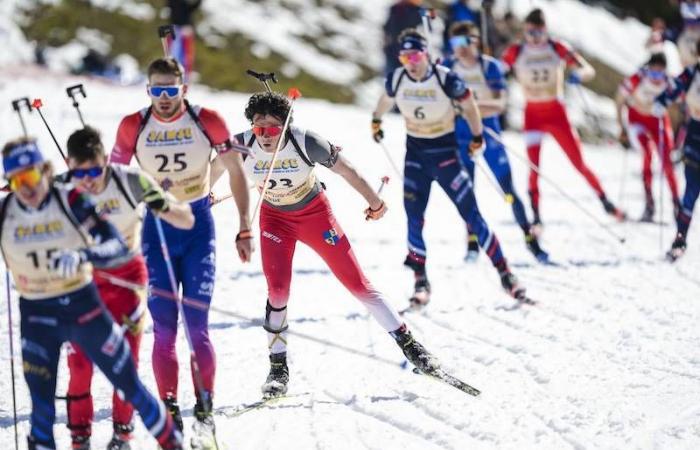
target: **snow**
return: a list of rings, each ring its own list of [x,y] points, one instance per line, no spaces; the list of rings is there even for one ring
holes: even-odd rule
[[[236,414],[241,405],[255,402],[268,369],[265,331],[260,327],[265,307],[266,289],[258,251],[251,264],[241,265],[233,251],[237,219],[233,202],[226,201],[213,209],[218,229],[217,282],[209,327],[218,356],[216,415],[219,438],[230,449],[386,448],[419,449],[694,449],[700,447],[700,359],[699,355],[700,233],[697,217],[690,232],[688,254],[674,266],[662,261],[662,252],[671,244],[674,226],[614,224],[550,138],[543,146],[542,170],[604,224],[628,239],[622,246],[543,181],[542,212],[546,227],[542,243],[559,266],[536,265],[510,212],[487,182],[477,175],[477,195],[483,215],[497,233],[513,269],[540,305],[506,312],[512,303],[501,290],[495,273],[483,253],[474,265],[464,264],[465,228],[444,194],[436,186],[428,207],[425,233],[429,248],[429,270],[435,296],[425,313],[405,316],[414,333],[452,372],[484,392],[477,399],[404,369],[399,349],[334,278],[320,259],[303,245],[298,245],[289,311],[291,396],[277,404]],[[406,234],[401,185],[368,132],[369,110],[301,98],[295,110],[295,124],[311,128],[344,148],[343,153],[375,185],[385,173],[393,178],[383,193],[390,210],[382,221],[368,224],[361,215],[366,203],[339,177],[319,167],[337,218],[350,237],[358,258],[370,279],[399,309],[406,306],[413,276],[402,267]],[[0,135],[7,139],[20,133],[8,101],[26,94],[44,99],[44,114],[62,143],[79,122],[64,92],[65,87],[83,81],[88,96],[80,102],[86,120],[102,130],[106,146],[111,148],[120,117],[147,105],[143,86],[117,87],[84,78],[51,76],[1,69],[0,80]],[[586,158],[616,202],[624,185],[623,207],[634,217],[642,212],[644,195],[639,177],[640,155],[609,147],[585,146]],[[220,110],[233,132],[243,130],[246,95],[213,91],[195,85],[190,94],[191,101]],[[7,334],[0,338],[0,442],[13,440]],[[93,390],[97,411],[93,447],[103,448],[111,436],[110,389],[102,375],[97,374]],[[526,204],[526,170],[514,155],[524,156],[522,136],[508,132],[515,183]],[[386,117],[387,148],[398,162],[403,160],[404,127],[398,116]],[[63,165],[37,114],[26,117],[28,125],[59,170]],[[29,397],[15,357],[21,435],[28,431]],[[193,393],[187,370],[182,368],[180,397],[188,432],[192,422]],[[155,387],[150,364],[152,333],[150,326],[143,340],[140,373],[149,387]],[[58,401],[58,448],[69,447],[64,405]],[[134,448],[153,448],[154,444],[138,422]],[[19,349],[17,300],[13,294],[15,349]],[[65,393],[66,371],[62,361],[58,394]],[[666,186],[663,219],[672,223]],[[183,334],[179,341],[180,362],[188,360]],[[0,327],[6,331],[7,310],[0,306]],[[222,183],[214,189],[221,195],[227,190]]]

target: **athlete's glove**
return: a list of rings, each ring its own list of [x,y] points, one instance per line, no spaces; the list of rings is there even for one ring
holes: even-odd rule
[[[384,137],[384,133],[381,127],[382,121],[382,120],[377,118],[373,118],[371,123],[372,135],[373,139],[378,143],[382,141]]]
[[[473,158],[480,156],[484,150],[484,145],[483,134],[473,136],[469,145],[469,155]]]
[[[147,205],[149,209],[157,212],[164,213],[168,212],[169,208],[169,203],[162,191],[152,189],[144,193],[143,199]]]
[[[387,210],[386,202],[382,201],[380,206],[376,209],[372,209],[371,207],[366,208],[364,212],[367,220],[378,220],[383,217]]]
[[[666,106],[661,103],[655,101],[652,106],[651,111],[652,116],[659,118],[663,117],[665,115],[666,111]]]
[[[623,127],[618,138],[618,140],[623,147],[623,148],[628,149],[631,147],[629,137],[627,132]]]
[[[578,72],[574,71],[573,71],[569,73],[569,74],[566,81],[570,84],[574,85],[578,85],[582,83],[582,81],[581,77]]]
[[[50,261],[50,266],[53,270],[56,273],[63,278],[69,278],[75,276],[81,263],[87,262],[87,256],[85,252],[80,250],[62,249],[51,254]]]

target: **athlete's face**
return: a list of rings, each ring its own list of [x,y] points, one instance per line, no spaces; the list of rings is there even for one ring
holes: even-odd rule
[[[459,36],[454,36],[449,40],[456,56],[461,60],[471,61],[477,58],[479,53],[478,44],[478,36],[469,36],[461,35]]]
[[[653,64],[648,67],[648,71],[647,73],[648,77],[652,83],[657,84],[662,84],[666,79],[666,72],[665,74],[666,67],[662,65],[658,64]]]
[[[410,76],[415,79],[421,79],[427,73],[428,65],[428,59],[427,52],[416,50],[411,50],[407,51],[401,51],[399,55],[399,60]]]
[[[100,193],[104,190],[106,177],[105,166],[106,161],[104,155],[100,155],[94,159],[88,160],[78,164],[73,158],[69,158],[68,164],[72,174],[72,180],[77,186],[91,194],[95,195]]]
[[[547,42],[547,31],[545,26],[538,26],[530,23],[526,23],[524,30],[525,37],[527,42],[533,44],[541,44]]]
[[[281,132],[283,127],[283,123],[281,119],[271,115],[255,114],[253,118],[253,131],[256,136],[256,140],[265,151],[272,152],[275,150],[282,136]]]
[[[149,79],[149,83],[147,87],[147,94],[151,97],[153,108],[157,115],[166,119],[172,117],[181,111],[182,103],[187,90],[187,85],[183,84],[181,79],[175,75],[167,74],[159,74],[155,73]]]
[[[46,165],[42,164],[38,164],[30,167],[20,168],[5,175],[10,183],[11,188],[21,203],[31,208],[37,208],[44,200],[48,194],[49,186],[49,176],[47,176],[48,169]]]

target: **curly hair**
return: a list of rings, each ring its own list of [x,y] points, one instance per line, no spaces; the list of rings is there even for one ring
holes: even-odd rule
[[[68,157],[73,158],[79,164],[84,162],[93,160],[100,156],[105,156],[105,151],[101,139],[101,135],[98,130],[87,125],[85,128],[77,130],[69,136],[67,143],[67,151]]]
[[[285,121],[290,111],[291,107],[289,100],[284,95],[274,92],[260,92],[251,96],[245,109],[245,116],[252,124],[255,114],[272,116],[283,122]]]

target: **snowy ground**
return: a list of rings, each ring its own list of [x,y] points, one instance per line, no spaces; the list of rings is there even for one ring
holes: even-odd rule
[[[500,289],[496,275],[483,255],[473,266],[463,263],[464,227],[444,194],[436,189],[429,205],[425,232],[429,246],[429,271],[435,295],[426,313],[407,316],[406,322],[449,369],[483,391],[481,398],[473,398],[401,368],[402,358],[396,345],[333,278],[320,259],[299,245],[290,305],[290,343],[291,397],[274,406],[232,415],[242,405],[256,401],[268,368],[265,333],[260,326],[267,294],[258,252],[252,264],[242,265],[233,254],[236,212],[230,200],[214,208],[219,233],[217,285],[211,322],[212,337],[218,353],[216,416],[220,439],[230,449],[389,449],[691,449],[700,448],[700,341],[698,301],[700,297],[700,226],[692,227],[687,257],[674,266],[662,262],[658,225],[611,224],[592,193],[550,140],[544,146],[543,170],[614,231],[628,237],[623,247],[552,189],[543,183],[543,216],[547,226],[542,244],[561,266],[547,268],[534,263],[506,206],[478,173],[477,193],[484,215],[497,233],[516,273],[541,305],[508,312],[502,308],[512,304]],[[344,148],[344,154],[375,184],[385,174],[394,177],[384,194],[391,210],[381,222],[367,224],[360,213],[366,204],[337,176],[319,168],[335,211],[368,275],[398,309],[405,306],[412,282],[410,273],[402,268],[406,234],[400,181],[392,174],[380,149],[369,139],[369,111],[301,99],[294,122],[316,130]],[[82,101],[85,118],[102,129],[109,147],[121,116],[147,104],[143,88],[116,88],[71,77],[33,77],[3,68],[0,79],[0,134],[4,140],[20,133],[8,102],[24,95],[44,98],[46,116],[62,143],[78,123],[63,90],[72,83],[85,81],[88,98]],[[626,172],[623,153],[617,148],[586,147],[586,156],[614,200],[625,184],[624,205],[633,216],[642,213],[639,154],[629,153]],[[193,89],[191,100],[221,110],[233,132],[245,127],[242,109],[246,96]],[[0,338],[0,441],[11,447],[12,423],[7,333]],[[102,448],[111,436],[109,389],[102,375],[96,376],[93,394],[97,400],[94,448]],[[387,143],[395,159],[402,161],[403,126],[396,116],[386,120]],[[29,400],[16,357],[21,435],[28,431]],[[48,155],[58,155],[35,113],[27,122]],[[154,388],[150,364],[151,330],[144,337],[140,374]],[[188,430],[191,423],[192,388],[182,369],[181,398]],[[69,446],[63,403],[58,403],[59,417],[56,431],[61,449]],[[525,195],[526,170],[515,158],[511,158],[519,192]],[[153,443],[139,423],[135,448],[153,448]],[[516,155],[524,154],[521,136],[509,133],[506,138]],[[670,243],[674,227],[662,227],[664,251]],[[669,196],[665,196],[664,220],[671,222]],[[15,345],[18,349],[17,304],[14,298]],[[6,330],[7,310],[1,306],[0,328]],[[65,392],[66,368],[62,369],[59,394]],[[179,347],[182,360],[187,359],[184,338]]]

